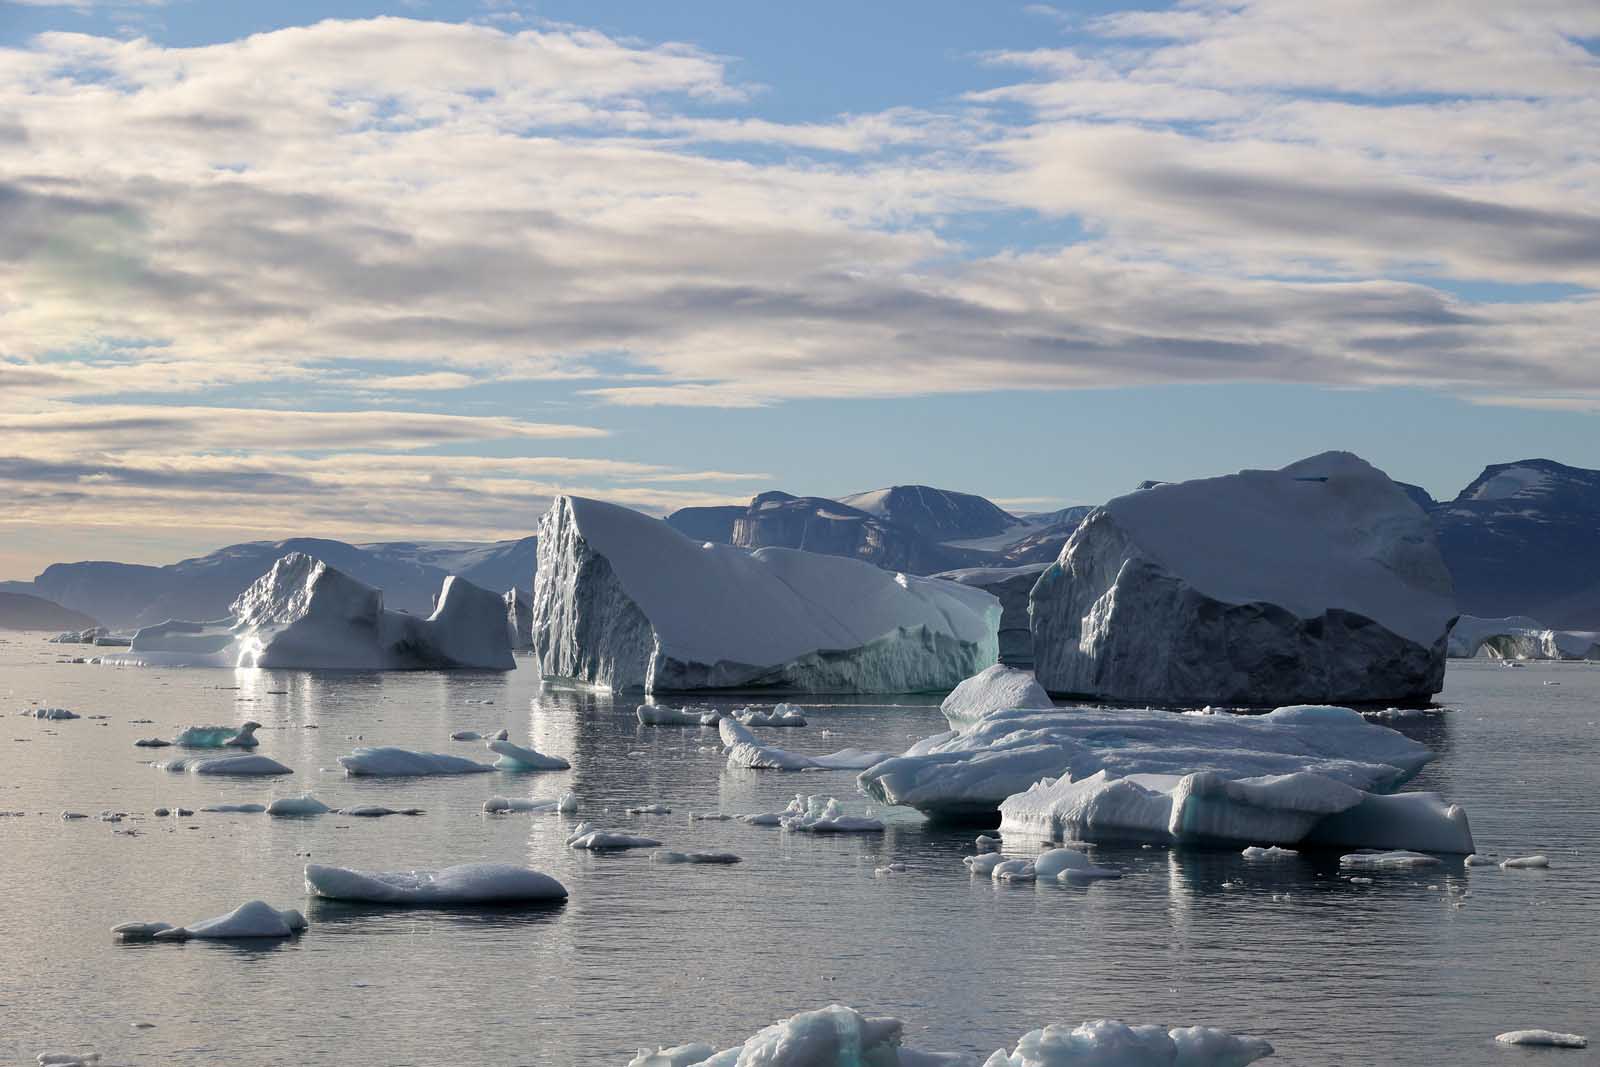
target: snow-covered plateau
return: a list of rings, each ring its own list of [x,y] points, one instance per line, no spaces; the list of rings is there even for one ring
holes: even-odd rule
[[[773,547],[752,552],[687,538],[666,523],[622,507],[579,497],[561,496],[541,522],[532,637],[542,673],[615,690],[684,690],[758,688],[814,692],[901,693],[947,689],[996,660],[1001,605],[992,595],[959,584],[889,572],[861,561]]]

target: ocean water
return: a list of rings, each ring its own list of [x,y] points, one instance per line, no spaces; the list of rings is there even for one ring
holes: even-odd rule
[[[686,817],[692,812],[776,811],[796,792],[831,794],[864,813],[852,774],[727,771],[713,730],[637,726],[631,701],[540,688],[534,674],[398,674],[122,669],[56,662],[81,650],[18,634],[0,639],[0,810],[24,813],[0,819],[0,1063],[29,1063],[45,1049],[100,1050],[109,1065],[624,1065],[637,1048],[700,1039],[728,1046],[778,1018],[836,1001],[905,1020],[907,1045],[982,1057],[1042,1024],[1105,1017],[1179,1025],[1205,1023],[1271,1039],[1284,1065],[1506,1064],[1542,1055],[1493,1045],[1496,1032],[1533,1026],[1600,1034],[1600,866],[1593,858],[1600,821],[1600,667],[1453,663],[1438,712],[1399,725],[1439,753],[1413,787],[1436,789],[1467,808],[1481,852],[1550,855],[1546,872],[1458,867],[1372,874],[1371,886],[1341,880],[1335,854],[1253,865],[1233,852],[1098,847],[1092,855],[1125,877],[1084,888],[992,885],[961,866],[977,830],[928,827],[913,811],[889,810],[886,834],[827,838]],[[433,867],[478,860],[525,863],[558,877],[572,893],[564,906],[533,910],[407,911],[307,901],[300,872],[308,860],[374,870]],[[389,744],[491,758],[480,745],[448,741],[451,730],[506,728],[514,739],[573,762],[566,773],[352,781],[334,761],[359,744]],[[817,753],[853,746],[894,750],[945,727],[930,699],[805,702],[808,728],[757,731],[782,746]],[[287,779],[218,782],[151,767],[176,751],[134,748],[136,738],[252,718],[263,723],[260,749],[296,769]],[[115,944],[107,930],[120,920],[198,921],[254,898],[305,910],[313,926],[300,938],[275,944]],[[569,788],[581,798],[579,818],[652,836],[679,850],[733,850],[745,861],[729,867],[652,866],[647,851],[595,856],[562,847],[571,816],[481,814],[491,794],[553,798]],[[207,803],[259,801],[308,790],[334,805],[422,806],[421,817],[273,819],[263,815],[197,813]],[[33,703],[72,708],[84,719],[44,723],[17,715]],[[128,811],[123,822],[61,821],[60,812]],[[626,816],[624,807],[658,801],[671,815]],[[193,818],[153,818],[154,807],[195,807]],[[1593,1051],[1555,1054],[1562,1063],[1594,1062]],[[888,862],[904,862],[906,872],[873,877]]]

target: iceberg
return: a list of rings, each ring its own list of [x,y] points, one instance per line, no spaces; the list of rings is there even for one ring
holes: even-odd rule
[[[663,842],[650,838],[618,831],[611,831],[593,827],[586,823],[581,823],[565,841],[570,848],[592,851],[624,850],[638,848],[659,848]]]
[[[531,602],[527,595],[517,589],[510,589],[503,596],[505,607],[508,640],[512,650],[528,650],[532,648],[532,625],[533,615]]]
[[[211,939],[215,940],[289,937],[307,928],[307,922],[301,913],[292,909],[278,910],[258,899],[242,905],[227,914],[180,927],[162,922],[127,922],[113,927],[112,932],[119,940],[128,941],[140,940],[179,941],[194,939]]]
[[[957,726],[969,725],[991,712],[1019,708],[1049,709],[1054,705],[1049,695],[1037,681],[1032,672],[996,664],[961,682],[942,702],[940,711],[950,723]]]
[[[336,757],[348,776],[440,776],[492,772],[495,768],[490,765],[447,754],[418,752],[395,747],[382,746],[378,747],[359,747],[350,755]]]
[[[507,631],[505,602],[498,596],[454,576],[446,578],[432,614],[427,619],[383,608],[383,592],[297,551],[284,556],[233,601],[228,619],[209,622],[173,620],[137,630],[126,654],[103,657],[104,663],[126,665],[378,670],[425,669],[475,669],[508,670],[516,668]]]
[[[614,505],[562,495],[541,522],[534,600],[533,642],[542,673],[616,690],[670,691],[727,688],[766,688],[814,692],[914,692],[945,689],[996,660],[1000,603],[987,593],[950,582],[892,573],[857,560],[774,547],[749,552],[726,545],[693,541],[659,520]]]
[[[879,819],[845,815],[836,798],[830,796],[797,794],[784,811],[777,814],[777,824],[787,831],[824,834],[837,833],[878,833],[886,829]],[[741,817],[748,823],[761,816]]]
[[[1401,702],[1425,699],[1442,689],[1447,635],[1455,610],[1452,585],[1427,517],[1397,484],[1353,454],[1329,452],[1274,471],[1246,471],[1224,477],[1160,485],[1114,499],[1091,514],[1036,583],[1029,599],[1037,680],[1051,693],[1127,702],[1269,706],[1299,702]]]
[[[860,770],[871,767],[889,757],[891,753],[850,748],[824,755],[810,756],[759,743],[747,727],[732,717],[724,717],[718,724],[720,735],[728,749],[727,766],[731,768],[794,770]]]
[[[281,763],[263,755],[236,755],[221,757],[186,757],[155,764],[158,768],[177,773],[186,772],[199,775],[222,776],[264,776],[292,774],[294,770]]]
[[[1497,1043],[1508,1045],[1573,1049],[1584,1049],[1589,1046],[1587,1036],[1544,1029],[1524,1029],[1501,1033],[1494,1038]]]
[[[636,709],[636,716],[641,725],[715,726],[724,717],[722,713],[713,709],[687,707],[680,709],[650,704],[641,704]]]
[[[313,897],[381,904],[429,907],[464,906],[559,901],[569,896],[563,884],[550,876],[528,868],[499,863],[468,863],[435,870],[417,870],[390,872],[365,872],[334,866],[307,864],[304,873],[307,893]]]
[[[1464,615],[1457,619],[1450,632],[1447,654],[1454,658],[1470,658],[1482,655],[1501,660],[1569,660],[1576,661],[1600,659],[1600,632],[1551,629],[1529,617],[1482,618]]]
[[[524,813],[531,812],[570,813],[577,811],[577,797],[572,791],[566,791],[556,800],[539,800],[519,798],[493,797],[483,803],[483,811],[490,814],[512,812]]]
[[[1050,564],[1046,562],[1014,567],[975,567],[942,572],[933,576],[982,590],[995,596],[1003,607],[997,635],[999,662],[1010,666],[1031,667],[1033,663],[1033,638],[1029,615],[1029,597],[1038,577]]]
[[[487,748],[499,756],[494,765],[498,769],[512,771],[549,771],[570,769],[570,763],[563,758],[546,755],[503,739],[487,741]]]
[[[807,725],[807,720],[799,708],[787,703],[781,703],[767,711],[749,707],[733,711],[733,717],[746,727],[803,727]]]
[[[1071,848],[1052,848],[1041,853],[1031,861],[1039,879],[1053,878],[1065,882],[1089,881],[1121,878],[1120,872],[1094,864],[1086,854]]]
[[[224,747],[253,748],[260,744],[253,733],[263,725],[253,720],[234,726],[189,726],[179,733],[171,743],[177,746],[195,748],[220,748]]]
[[[264,809],[269,816],[283,817],[301,817],[323,814],[334,810],[308,792],[296,797],[284,797],[273,800]]]
[[[648,1049],[640,1049],[635,1057],[627,1063],[627,1067],[692,1067],[702,1064],[716,1052],[714,1046],[702,1043],[691,1043],[672,1047],[661,1047],[652,1052]]]
[[[1273,1045],[1262,1039],[1240,1036],[1210,1027],[1167,1028],[1156,1025],[1129,1025],[1113,1019],[1088,1021],[1071,1028],[1064,1025],[1052,1025],[1025,1033],[1009,1055],[1002,1049],[985,1061],[984,1067],[1241,1067],[1273,1054]]]

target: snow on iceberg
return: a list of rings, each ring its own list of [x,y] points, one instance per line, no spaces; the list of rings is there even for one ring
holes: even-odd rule
[[[445,754],[418,752],[390,746],[360,747],[349,755],[337,757],[337,761],[349,776],[441,776],[492,772],[493,766],[461,757]]]
[[[158,768],[177,773],[186,772],[201,775],[224,776],[264,776],[292,774],[293,770],[282,763],[262,755],[236,755],[221,757],[185,757],[156,764]]]
[[[777,548],[752,551],[691,540],[663,522],[615,505],[562,495],[541,522],[532,637],[542,672],[612,689],[661,691],[759,687],[815,692],[913,692],[945,689],[996,660],[1000,603],[987,593],[950,582],[891,573],[859,560]]]
[[[368,872],[317,864],[307,864],[304,872],[307,894],[327,899],[425,907],[464,906],[565,900],[569,893],[559,881],[543,873],[523,867],[498,863],[468,863],[435,870],[417,870],[390,872]]]
[[[545,755],[532,749],[517,745],[507,740],[492,740],[487,743],[487,748],[499,756],[494,765],[497,769],[511,771],[549,771],[570,769],[570,763],[563,758]]]
[[[1025,1033],[1010,1054],[1000,1049],[985,1062],[984,1067],[1125,1067],[1241,1067],[1273,1054],[1273,1047],[1266,1040],[1235,1035],[1212,1027],[1167,1028],[1156,1025],[1128,1025],[1119,1021],[1102,1019],[1086,1022],[1070,1028],[1064,1025],[1052,1025]]]
[[[127,654],[103,657],[108,664],[372,670],[473,668],[511,671],[515,666],[506,627],[506,605],[499,596],[453,576],[446,578],[433,613],[426,619],[383,608],[383,593],[303,553],[289,553],[239,595],[230,607],[230,618],[211,622],[170,621],[137,630]]]
[[[1053,705],[1048,693],[1038,683],[1033,672],[996,664],[961,682],[942,702],[940,710],[949,722],[957,726],[967,725],[994,711],[1018,708],[1049,708]]]
[[[277,910],[261,900],[244,904],[224,915],[179,927],[163,922],[128,922],[112,927],[112,933],[121,941],[141,940],[180,941],[192,939],[214,939],[279,938],[292,936],[308,926],[302,913],[292,909]]]
[[[1350,453],[1329,452],[1274,471],[1254,471],[1145,489],[1114,499],[1091,514],[1034,586],[1030,599],[1036,677],[1052,693],[1161,704],[1275,705],[1296,702],[1368,702],[1425,699],[1442,688],[1448,627],[1455,616],[1453,588],[1426,514],[1386,475]]]
[[[795,770],[820,769],[845,770],[860,770],[871,767],[889,757],[891,753],[850,748],[824,755],[810,756],[759,743],[747,727],[732,717],[725,717],[717,724],[723,741],[728,748],[727,767],[732,768]]]

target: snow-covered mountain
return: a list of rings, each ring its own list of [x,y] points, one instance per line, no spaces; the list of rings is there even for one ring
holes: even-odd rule
[[[1436,504],[1431,513],[1443,555],[1454,579],[1457,599],[1463,613],[1483,617],[1527,615],[1557,629],[1600,629],[1600,471],[1569,466],[1546,459],[1530,459],[1489,466],[1453,500]]]
[[[408,542],[355,545],[329,539],[297,538],[276,542],[251,542],[228,546],[210,554],[161,567],[96,561],[51,565],[32,582],[35,593],[117,628],[147,625],[171,619],[211,620],[225,617],[232,601],[283,556],[297,551],[324,562],[363,583],[384,590],[384,607],[426,617],[446,575],[455,574],[496,593],[514,587],[531,592],[537,539],[529,538],[494,543]]]

